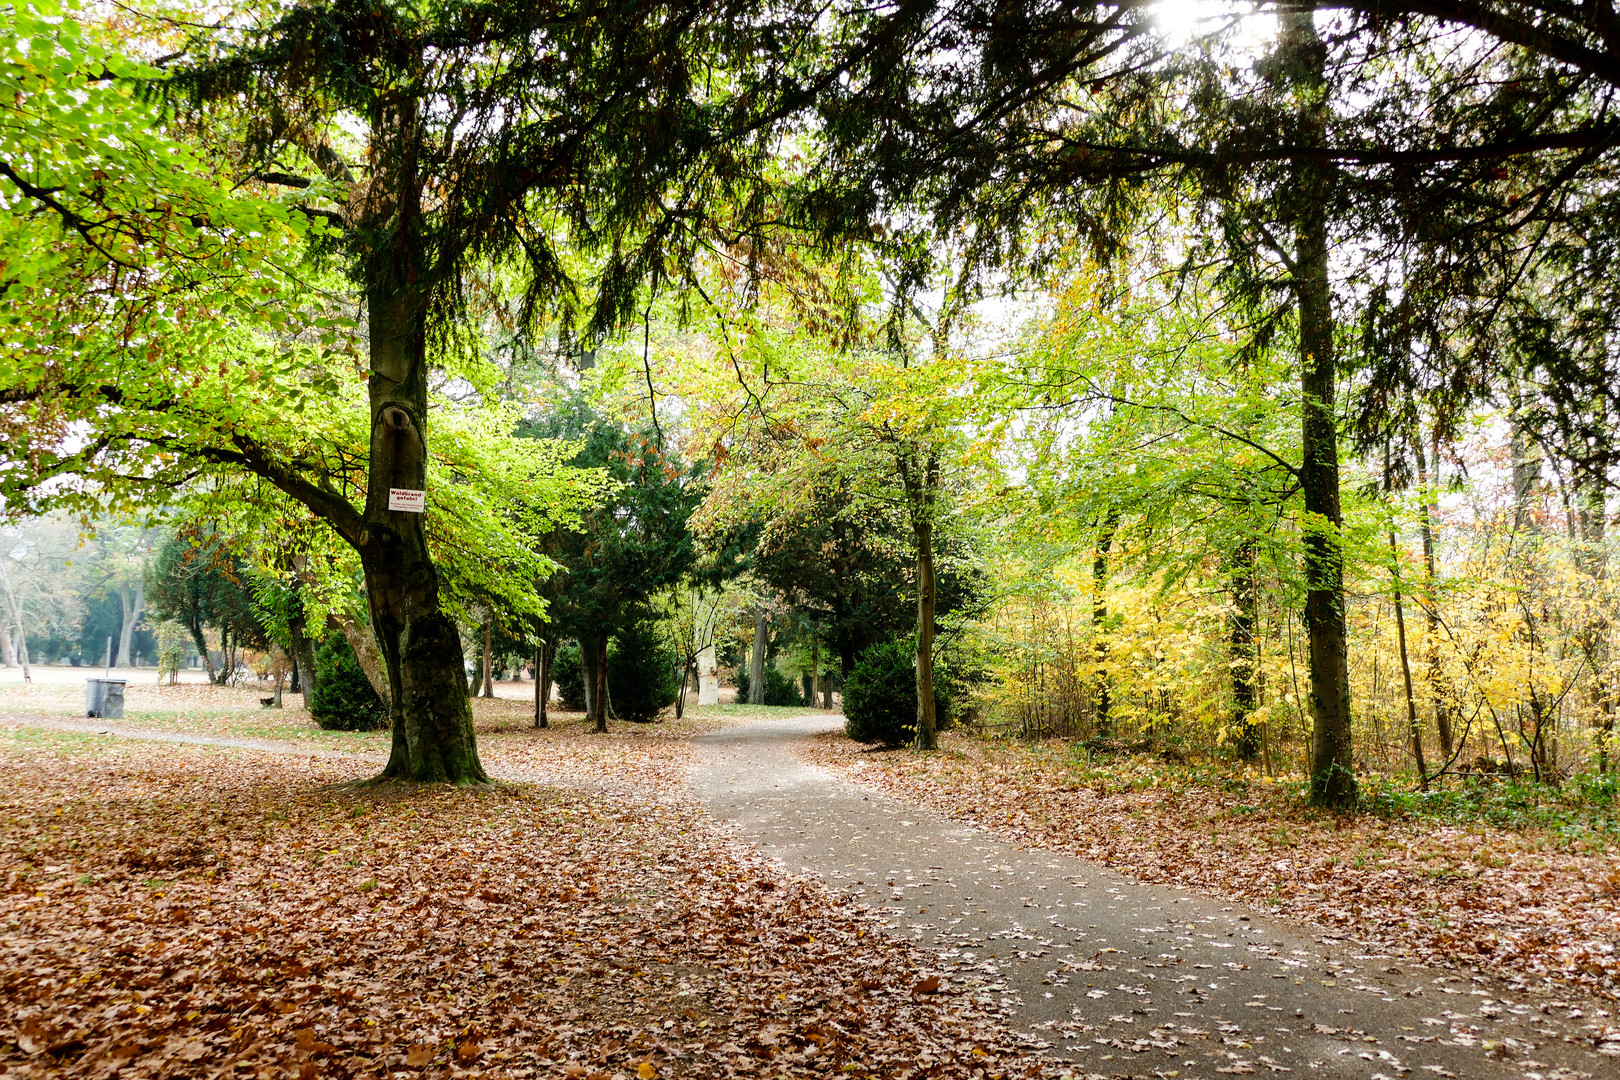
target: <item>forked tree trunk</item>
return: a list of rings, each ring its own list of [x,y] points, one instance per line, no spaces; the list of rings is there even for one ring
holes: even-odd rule
[[[1312,714],[1311,801],[1318,806],[1353,807],[1357,794],[1352,755],[1351,711],[1343,582],[1343,541],[1337,433],[1334,327],[1328,258],[1328,209],[1333,181],[1332,165],[1308,158],[1296,164],[1294,227],[1294,292],[1298,313],[1302,400],[1302,459],[1300,478],[1304,504],[1305,627],[1308,641]],[[1324,47],[1314,25],[1314,10],[1307,8],[1281,14],[1280,46],[1295,77],[1294,94],[1301,103],[1300,128],[1306,142],[1324,142],[1329,115]]]
[[[131,644],[135,626],[143,614],[145,601],[144,588],[144,581],[137,581],[135,585],[120,587],[119,591],[122,619],[115,662],[116,667],[129,667],[131,660]]]
[[[24,683],[31,683],[31,673],[22,606],[18,600],[4,564],[0,561],[0,589],[3,589],[9,620],[16,633],[16,653],[22,668]]]

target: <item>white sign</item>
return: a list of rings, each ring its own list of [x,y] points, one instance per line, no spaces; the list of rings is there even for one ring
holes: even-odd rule
[[[417,490],[391,488],[389,492],[388,507],[389,511],[399,511],[415,513],[423,513],[425,509],[425,491]]]

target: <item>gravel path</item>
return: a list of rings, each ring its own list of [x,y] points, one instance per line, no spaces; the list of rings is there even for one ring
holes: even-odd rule
[[[1616,1025],[1597,1008],[1514,994],[1496,981],[1430,969],[1373,953],[1323,930],[1170,888],[1142,885],[1074,857],[1016,847],[922,809],[862,789],[798,758],[795,741],[841,723],[839,717],[756,722],[697,738],[700,758],[690,785],[706,806],[795,870],[814,874],[835,889],[863,897],[898,934],[937,951],[943,991],[993,997],[1029,1039],[1101,1076],[1206,1078],[1291,1072],[1312,1076],[1394,1080],[1406,1076],[1563,1080],[1620,1078],[1620,1043],[1599,1054],[1593,1033]]]

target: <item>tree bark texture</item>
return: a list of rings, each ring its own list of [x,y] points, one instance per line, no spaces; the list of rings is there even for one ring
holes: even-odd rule
[[[483,682],[483,688],[482,695],[486,698],[493,698],[492,661],[492,619],[486,619],[483,626],[482,664]]]
[[[1337,429],[1334,330],[1328,251],[1328,210],[1334,177],[1330,163],[1307,159],[1295,164],[1293,286],[1298,315],[1302,399],[1302,460],[1300,479],[1305,508],[1304,565],[1307,591],[1304,618],[1308,642],[1312,713],[1311,799],[1315,805],[1353,807],[1358,793],[1353,771],[1350,692],[1343,582],[1343,542]],[[1323,143],[1329,114],[1325,73],[1326,50],[1316,30],[1313,9],[1282,13],[1280,46],[1293,73],[1295,95],[1300,101],[1302,138]]]
[[[130,667],[131,657],[130,653],[133,634],[136,624],[144,612],[145,598],[143,581],[138,580],[133,586],[124,586],[119,589],[122,617],[115,666],[122,667]]]
[[[367,626],[350,614],[332,615],[333,620],[356,656],[357,662],[384,703],[391,706],[393,692],[386,666],[386,660],[375,637]]]
[[[298,685],[297,689],[307,702],[315,695],[318,683],[318,675],[315,663],[315,643],[307,632],[307,622],[302,614],[289,620],[289,634],[297,663]]]
[[[749,704],[763,705],[765,660],[768,649],[768,621],[766,613],[762,610],[756,610],[754,617],[755,621],[753,647],[749,657]]]
[[[17,598],[11,581],[3,563],[0,561],[0,588],[3,588],[8,618],[16,634],[16,654],[21,665],[25,683],[31,683],[31,672],[22,607]]]
[[[901,476],[906,492],[915,546],[917,601],[916,656],[917,722],[913,745],[918,750],[933,750],[938,746],[938,726],[934,681],[934,647],[937,594],[937,579],[934,561],[934,512],[940,476],[938,456],[932,453],[919,457],[907,451],[899,457]]]
[[[548,624],[547,634],[536,651],[535,664],[536,699],[535,712],[535,726],[541,728],[548,727],[548,715],[551,681],[552,664],[556,654],[556,642]]]
[[[579,640],[585,702],[586,722],[594,722],[597,718],[598,684],[597,676],[598,666],[598,657],[595,635],[582,635]]]
[[[599,633],[594,640],[596,659],[594,675],[596,689],[595,698],[595,730],[599,733],[608,733],[607,723],[609,706],[608,701],[607,673],[608,663],[608,635]]]
[[[1258,601],[1258,591],[1255,569],[1257,554],[1255,544],[1248,539],[1239,544],[1233,559],[1229,584],[1232,606],[1230,618],[1230,662],[1233,705],[1231,728],[1235,750],[1242,760],[1251,761],[1258,757],[1262,748],[1261,727],[1252,718],[1258,706],[1256,640],[1255,630]]]

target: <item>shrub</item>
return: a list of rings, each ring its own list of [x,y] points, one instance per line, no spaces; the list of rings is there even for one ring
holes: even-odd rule
[[[188,634],[185,628],[178,623],[171,620],[166,620],[159,624],[156,635],[158,652],[157,661],[159,682],[166,676],[170,685],[174,685],[185,661]]]
[[[640,623],[621,630],[610,644],[608,667],[608,689],[610,702],[617,717],[632,722],[643,723],[653,721],[662,709],[674,703],[679,691],[678,660],[650,623]]]
[[[341,634],[333,634],[318,649],[315,656],[317,675],[314,692],[308,700],[309,711],[319,726],[325,730],[364,731],[382,730],[389,725],[388,709],[369,681],[346,638]]]
[[[580,644],[576,642],[559,646],[551,664],[550,675],[558,689],[559,702],[566,711],[583,711],[585,707],[585,687]]]
[[[762,704],[769,706],[801,706],[805,703],[801,692],[795,681],[783,674],[773,664],[767,664],[764,673],[764,691]],[[737,680],[738,686],[737,702],[745,705],[748,701],[750,678],[747,666],[740,667]]]
[[[908,638],[870,647],[845,676],[843,689],[846,734],[855,741],[895,746],[907,744],[915,737],[917,705],[915,666],[915,643]],[[939,689],[943,674],[936,667],[936,718],[943,725],[948,714],[948,702]]]

